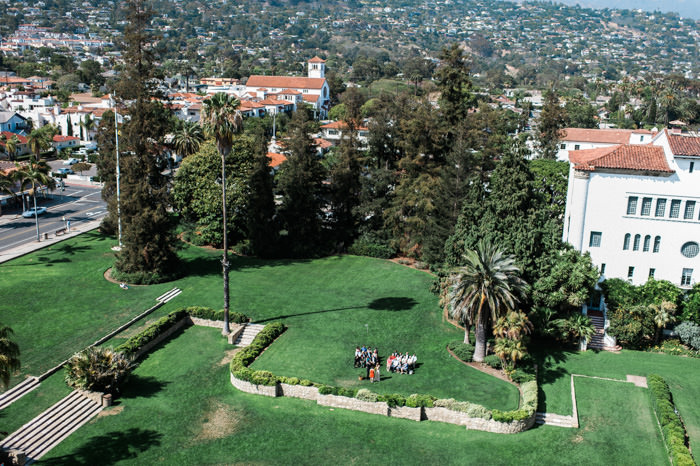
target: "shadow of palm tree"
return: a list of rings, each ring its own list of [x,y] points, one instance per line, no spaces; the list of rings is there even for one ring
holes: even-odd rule
[[[292,314],[281,315],[255,321],[255,323],[262,323],[282,319],[310,315],[323,313],[336,312],[359,309],[367,309],[393,311],[399,311],[411,309],[418,303],[412,298],[400,297],[377,298],[365,306],[352,306],[303,312]]]
[[[157,431],[138,428],[131,428],[125,431],[115,431],[99,436],[93,437],[88,440],[72,454],[44,460],[40,464],[53,465],[79,465],[112,464],[124,460],[137,458],[139,453],[143,452],[154,446],[160,445],[163,435]]]

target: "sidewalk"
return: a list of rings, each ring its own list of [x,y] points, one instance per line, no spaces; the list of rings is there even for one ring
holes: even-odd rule
[[[98,228],[102,220],[102,218],[96,220],[92,220],[88,222],[82,222],[74,226],[71,226],[71,231],[59,236],[49,235],[49,239],[45,239],[42,235],[42,239],[40,242],[32,241],[8,250],[0,252],[0,264],[51,245],[76,236],[82,233]]]

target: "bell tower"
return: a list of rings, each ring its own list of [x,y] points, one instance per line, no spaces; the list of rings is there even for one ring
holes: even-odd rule
[[[325,78],[325,61],[317,56],[308,61],[308,78]]]

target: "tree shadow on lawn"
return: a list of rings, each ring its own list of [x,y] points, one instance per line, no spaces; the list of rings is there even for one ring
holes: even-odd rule
[[[221,275],[222,271],[221,260],[221,255],[214,255],[206,257],[197,257],[190,259],[182,259],[181,269],[185,272],[185,276],[198,276]],[[235,256],[229,255],[230,267],[230,272],[233,272],[248,269],[257,269],[265,267],[276,267],[301,263],[307,263],[311,261],[310,259],[263,259],[248,257]]]
[[[168,382],[161,381],[154,377],[150,376],[141,376],[132,374],[129,378],[124,388],[120,394],[119,398],[147,398],[152,396],[164,389],[170,383]]]
[[[353,306],[312,311],[293,314],[289,314],[277,316],[255,321],[255,323],[262,323],[282,319],[316,314],[358,309],[366,309],[368,308],[373,310],[388,311],[394,312],[399,311],[409,310],[414,307],[417,303],[413,298],[405,297],[389,297],[372,300],[367,306]]]
[[[568,349],[545,344],[537,345],[533,351],[532,356],[537,365],[538,387],[538,412],[547,412],[547,406],[546,395],[542,387],[544,384],[552,384],[562,378],[571,375],[563,365],[568,359],[570,354],[574,354],[575,350]]]
[[[144,429],[134,427],[124,431],[115,431],[91,438],[71,454],[45,460],[41,460],[41,464],[57,466],[58,465],[80,465],[113,464],[119,461],[137,458],[139,453],[143,452],[154,446],[160,446],[162,434],[154,430]]]

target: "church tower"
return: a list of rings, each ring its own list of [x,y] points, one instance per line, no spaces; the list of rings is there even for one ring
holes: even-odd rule
[[[325,78],[325,61],[317,56],[308,61],[308,78]]]

